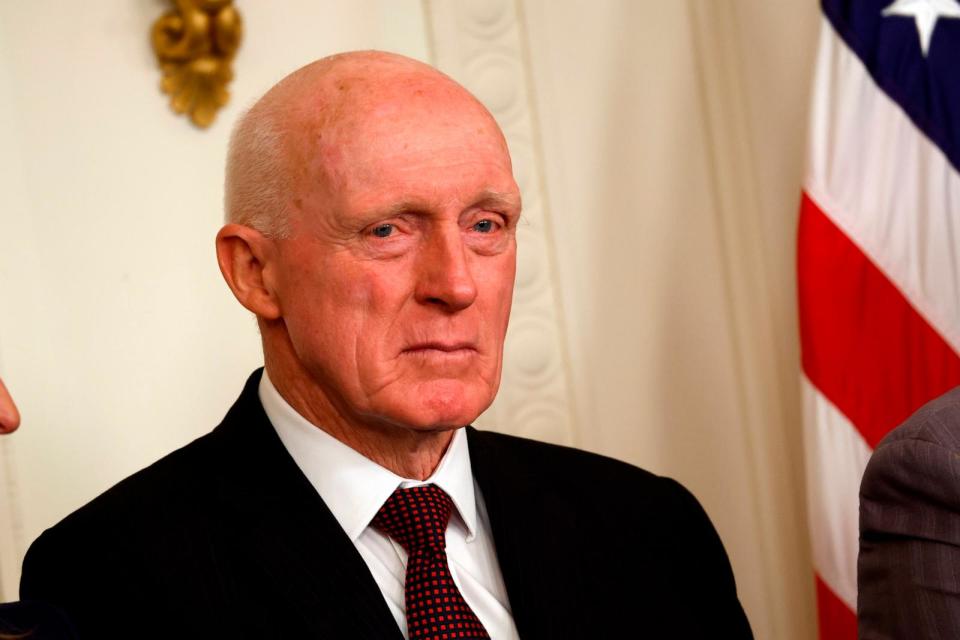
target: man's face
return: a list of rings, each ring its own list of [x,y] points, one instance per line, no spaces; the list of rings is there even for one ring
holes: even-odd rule
[[[502,347],[510,310],[515,272],[515,226],[520,213],[520,198],[502,137],[487,114],[461,96],[427,94],[381,102],[304,148],[304,175],[298,193],[291,237],[280,241],[279,260],[275,275],[282,316],[294,350],[316,388],[343,418],[364,423],[422,429],[459,427],[470,422],[491,404],[499,385]]]

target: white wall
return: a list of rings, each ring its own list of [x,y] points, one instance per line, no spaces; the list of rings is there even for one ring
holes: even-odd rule
[[[817,14],[814,3],[773,3],[763,0],[604,1],[506,0],[426,0],[238,2],[246,22],[230,103],[211,130],[199,132],[168,111],[146,35],[164,2],[109,0],[77,6],[39,0],[0,4],[0,319],[0,372],[21,405],[25,426],[0,445],[0,563],[0,596],[14,597],[20,556],[37,533],[127,474],[214,426],[260,357],[255,325],[231,298],[215,267],[212,238],[219,224],[223,153],[230,123],[240,108],[297,65],[338,50],[379,47],[433,61],[488,102],[509,136],[528,206],[518,296],[502,397],[482,423],[509,432],[532,434],[605,453],[680,479],[701,499],[728,547],[748,614],[759,638],[813,638],[812,581],[802,496],[793,267],[793,235],[803,153],[804,120]]]
[[[6,513],[0,512],[2,597],[15,597],[21,553],[40,532],[123,477],[209,430],[220,420],[250,372],[262,362],[255,322],[238,306],[223,283],[215,262],[213,238],[222,221],[222,173],[227,136],[237,113],[284,75],[309,61],[340,50],[381,47],[427,60],[427,42],[421,4],[416,0],[244,2],[245,38],[236,61],[231,101],[210,130],[199,131],[172,113],[158,87],[160,76],[149,45],[150,24],[166,9],[166,2],[107,0],[75,6],[52,0],[27,3],[0,3],[0,197],[0,372],[20,406],[24,425],[15,437],[1,441]]]
[[[803,157],[806,105],[818,13],[815,5],[747,0],[728,1],[556,3],[549,0],[527,0],[523,5],[543,140],[543,157],[565,321],[568,326],[580,445],[679,479],[701,499],[724,540],[736,572],[741,598],[759,638],[806,638],[814,636],[812,577],[804,511],[798,398],[793,243]]]

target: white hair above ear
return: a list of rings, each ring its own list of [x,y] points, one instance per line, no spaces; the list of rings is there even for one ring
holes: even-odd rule
[[[224,207],[225,222],[249,226],[270,237],[285,237],[289,232],[289,205],[291,190],[291,176],[285,160],[284,136],[279,115],[264,102],[260,102],[245,112],[236,123],[229,142],[225,174]]]

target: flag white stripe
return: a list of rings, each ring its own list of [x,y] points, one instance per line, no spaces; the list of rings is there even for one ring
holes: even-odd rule
[[[856,612],[859,502],[859,485],[872,450],[854,426],[806,377],[802,375],[802,386],[806,467],[807,497],[814,566],[819,576],[850,609]]]
[[[806,191],[847,236],[864,251],[955,351],[960,351],[960,229],[951,220],[960,209],[960,177],[941,150],[916,128],[899,106],[877,87],[862,62],[846,45],[824,17],[812,108]]]

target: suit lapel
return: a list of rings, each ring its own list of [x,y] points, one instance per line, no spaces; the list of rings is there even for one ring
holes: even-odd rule
[[[262,599],[283,604],[277,627],[303,630],[311,637],[348,637],[359,640],[402,640],[402,636],[366,564],[318,494],[288,454],[263,411],[257,395],[260,373],[252,375],[240,397],[215,433],[221,501],[225,543],[216,545],[217,563],[224,567],[225,591],[236,594],[263,594]],[[579,526],[572,508],[516,452],[506,439],[467,428],[472,469],[486,506],[498,558],[518,632],[524,640],[565,638],[581,625],[577,616],[578,566],[570,557],[569,537]],[[275,635],[279,628],[271,628],[266,635]]]
[[[576,614],[579,609],[576,596],[580,580],[577,563],[571,561],[569,544],[563,543],[578,524],[574,514],[564,499],[545,485],[534,469],[513,456],[511,448],[495,434],[480,432],[468,426],[468,440],[474,477],[482,493],[489,517],[498,559],[507,590],[514,619],[520,636],[526,640],[574,637],[572,632],[579,624]]]
[[[348,637],[363,640],[403,639],[401,634],[368,567],[323,501],[287,452],[265,414],[257,396],[260,375],[256,373],[217,431],[223,448],[220,492],[233,525],[227,535],[233,540],[234,562],[242,567],[234,578],[252,593],[260,593],[275,602],[281,602],[286,614],[295,620],[284,620],[279,626],[308,630],[313,637]]]

